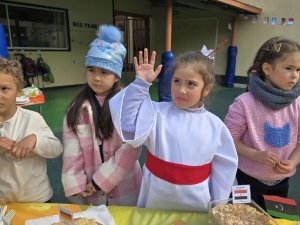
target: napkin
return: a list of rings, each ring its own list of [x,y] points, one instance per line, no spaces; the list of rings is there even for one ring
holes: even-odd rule
[[[16,98],[16,103],[19,104],[25,104],[30,102],[30,100],[28,96],[21,96]]]
[[[76,213],[74,213],[74,218],[83,217],[89,218],[93,218],[98,222],[103,224],[104,225],[116,225],[112,216],[109,211],[105,205],[101,205],[99,206],[91,207],[84,211]],[[42,225],[40,224],[46,225],[50,225],[55,222],[59,222],[59,218],[58,214],[53,216],[49,216],[35,219],[27,220],[25,221],[25,225]]]

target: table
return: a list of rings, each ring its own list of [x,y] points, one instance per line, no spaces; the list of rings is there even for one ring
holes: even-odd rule
[[[175,221],[180,219],[189,225],[208,225],[208,217],[207,213],[203,212],[192,212],[172,211],[151,209],[139,208],[135,207],[113,206],[107,206],[110,212],[114,218],[116,225],[170,225]],[[11,225],[24,225],[26,220],[31,219],[52,215],[58,215],[58,203],[7,203],[8,210],[15,209],[16,213],[11,222]],[[86,210],[88,206],[84,206],[71,204],[59,204],[64,207],[75,212]],[[280,219],[276,219],[276,222],[280,225],[294,225],[298,222],[284,220]]]
[[[45,102],[45,99],[44,94],[41,94],[35,97],[31,97],[29,98],[30,102],[25,104],[18,104],[17,102],[17,105],[22,107],[33,106],[39,106],[39,112],[42,116],[42,106]]]

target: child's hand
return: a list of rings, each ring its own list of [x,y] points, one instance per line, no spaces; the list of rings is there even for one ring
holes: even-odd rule
[[[88,197],[92,195],[93,193],[86,191],[84,191],[82,192],[75,194],[82,197]]]
[[[12,151],[11,150],[13,147],[15,143],[16,142],[6,137],[0,137],[0,149],[8,151]]]
[[[92,182],[91,182],[87,184],[87,192],[92,193],[97,192],[97,191],[93,185]]]
[[[15,157],[21,159],[27,156],[34,148],[36,144],[36,136],[33,134],[27,136],[17,143],[15,144],[11,150],[11,154]]]
[[[76,194],[76,195],[84,197],[88,197],[92,195],[93,193],[97,191],[94,187],[92,183],[91,182],[87,184],[86,191],[81,192]]]
[[[272,152],[268,151],[257,151],[255,158],[255,161],[259,162],[265,165],[267,165],[271,167],[275,167],[276,165],[279,161],[278,157],[277,156],[277,155]]]
[[[153,51],[151,57],[150,62],[149,64],[148,57],[148,50],[146,47],[144,50],[144,56],[142,51],[139,51],[139,63],[136,56],[135,58],[134,56],[134,64],[136,73],[140,78],[149,83],[153,83],[151,82],[156,79],[156,78],[160,72],[162,67],[162,65],[160,65],[154,70],[155,59],[156,57],[156,53],[157,52]]]
[[[274,168],[274,171],[281,174],[286,174],[290,172],[295,169],[295,166],[292,160],[280,160],[276,165]]]

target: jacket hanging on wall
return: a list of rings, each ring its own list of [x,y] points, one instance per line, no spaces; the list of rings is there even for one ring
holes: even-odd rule
[[[44,61],[42,57],[39,57],[37,60],[37,66],[39,74],[42,75],[42,79],[45,83],[46,82],[54,83],[54,77],[51,71],[50,66],[46,63]]]
[[[34,60],[30,58],[23,56],[20,61],[21,62],[24,75],[25,80],[26,79],[35,77],[39,74],[38,73],[37,67]]]

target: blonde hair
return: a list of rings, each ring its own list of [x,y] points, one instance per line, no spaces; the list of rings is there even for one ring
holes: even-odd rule
[[[16,60],[7,60],[3,58],[0,57],[0,73],[6,74],[7,75],[11,75],[16,83],[18,90],[19,90],[23,89],[24,81],[23,76],[23,72],[21,64]]]

